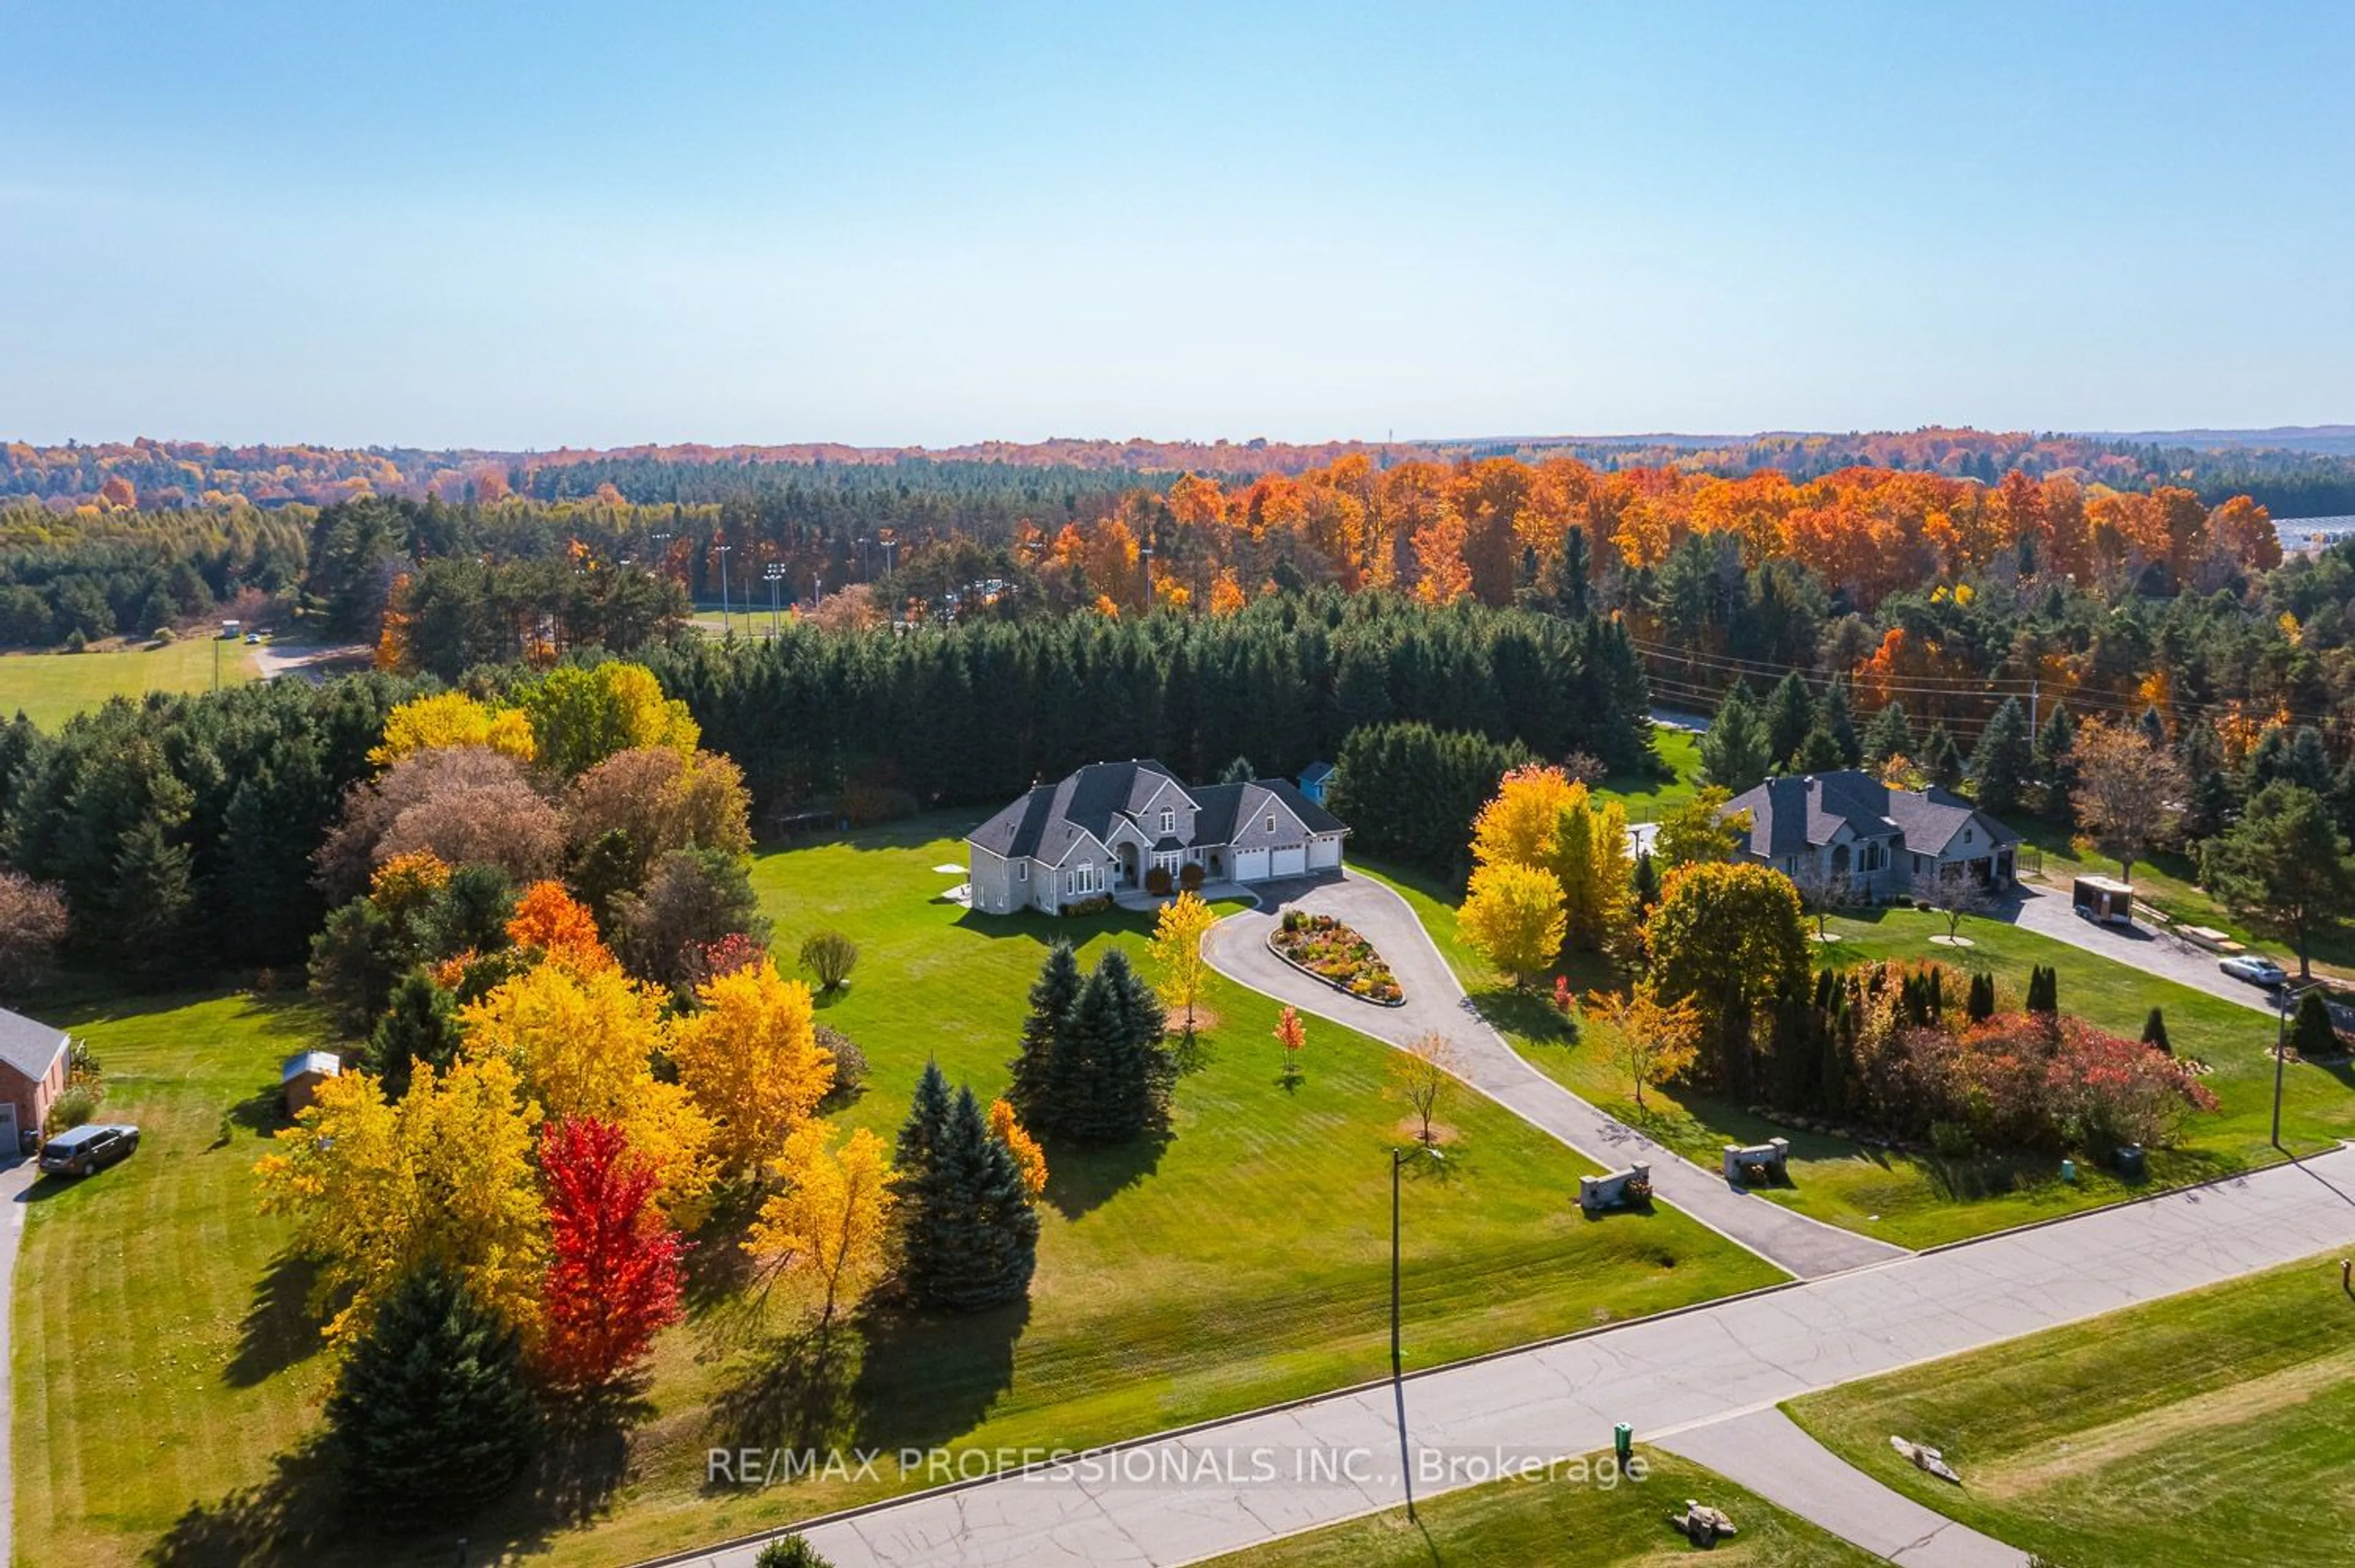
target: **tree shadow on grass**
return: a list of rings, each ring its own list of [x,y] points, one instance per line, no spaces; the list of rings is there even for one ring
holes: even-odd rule
[[[738,1185],[724,1189],[717,1195],[713,1211],[699,1231],[684,1261],[684,1302],[689,1317],[700,1318],[741,1303],[758,1268],[754,1259],[741,1246],[761,1206],[762,1193],[750,1186]]]
[[[338,1486],[335,1464],[326,1443],[314,1441],[274,1458],[270,1478],[230,1493],[213,1504],[191,1504],[148,1552],[144,1561],[156,1568],[225,1568],[229,1565],[292,1565],[314,1561],[341,1541],[342,1523],[333,1501]]]
[[[807,1450],[847,1446],[859,1425],[853,1389],[863,1371],[862,1338],[854,1327],[838,1322],[826,1334],[808,1328],[763,1339],[738,1360],[730,1376],[710,1402],[705,1427],[714,1447]]]
[[[230,1146],[240,1129],[257,1138],[269,1138],[280,1128],[294,1125],[285,1114],[283,1091],[276,1084],[265,1084],[223,1112],[212,1144],[208,1147],[208,1153]]]
[[[628,1474],[630,1431],[655,1413],[639,1380],[554,1400],[546,1407],[543,1445],[520,1485],[513,1509],[522,1523],[520,1545],[541,1538],[551,1529],[578,1527],[602,1515]]]
[[[870,1447],[893,1450],[937,1448],[976,1427],[1013,1383],[1015,1349],[1031,1315],[1028,1296],[987,1311],[964,1315],[924,1314],[899,1308],[876,1309],[862,1317],[863,1360],[851,1391],[860,1442]]]
[[[251,1304],[240,1324],[239,1347],[223,1375],[230,1388],[250,1388],[317,1353],[324,1342],[309,1303],[318,1275],[314,1261],[290,1251],[278,1253],[257,1284]]]
[[[1042,1197],[1066,1219],[1078,1220],[1124,1189],[1152,1176],[1174,1135],[1163,1126],[1117,1145],[1095,1147],[1056,1143],[1048,1151],[1049,1179]]]

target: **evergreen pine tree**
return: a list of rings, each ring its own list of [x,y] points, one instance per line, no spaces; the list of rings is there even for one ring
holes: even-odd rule
[[[1636,857],[1631,877],[1633,897],[1638,917],[1646,916],[1658,901],[1660,891],[1659,876],[1652,856],[1646,849]]]
[[[1877,773],[1894,756],[1902,756],[1917,761],[1923,760],[1918,755],[1916,741],[1902,701],[1893,699],[1875,715],[1864,736],[1862,758],[1865,767]]]
[[[1770,694],[1764,709],[1771,769],[1781,770],[1791,764],[1816,723],[1815,703],[1811,691],[1796,669],[1788,672]]]
[[[913,1300],[925,1308],[954,1312],[979,1311],[1023,1296],[1034,1271],[1039,1224],[1010,1150],[991,1134],[980,1104],[968,1087],[959,1090],[929,1148],[927,1160],[915,1178],[916,1210],[906,1217],[903,1279]]]
[[[2290,1045],[2301,1058],[2311,1060],[2334,1055],[2339,1050],[2336,1029],[2322,989],[2318,987],[2306,991],[2291,1028]]]
[[[1248,757],[1238,755],[1230,762],[1220,776],[1218,782],[1223,784],[1254,783],[1258,775]]]
[[[1959,788],[1965,778],[1966,763],[1958,744],[1943,722],[1939,720],[1924,739],[1923,766],[1932,783],[1943,789],[1953,790]]]
[[[2149,1009],[2140,1037],[2143,1043],[2165,1054],[2173,1054],[2161,1007],[2154,1006]]]
[[[1999,818],[2014,813],[2021,804],[2032,763],[2032,745],[2026,713],[2016,698],[2009,698],[1998,709],[1982,734],[1970,763],[1978,806]]]
[[[1996,1011],[1996,992],[1992,974],[1978,972],[1971,976],[1966,1000],[1966,1017],[1974,1023],[1985,1021]]]
[[[1854,717],[1849,683],[1846,676],[1837,676],[1827,687],[1818,701],[1817,718],[1820,727],[1829,732],[1838,746],[1842,759],[1841,766],[1850,768],[1859,766],[1862,758],[1862,746]]]
[[[1737,679],[1700,742],[1699,751],[1710,781],[1739,795],[1763,782],[1772,764],[1765,724],[1746,682]]]
[[[110,933],[131,958],[132,966],[144,974],[161,973],[184,961],[186,924],[194,901],[193,859],[187,845],[170,842],[159,823],[150,820],[124,831],[120,837],[108,902]]]
[[[1120,1005],[1122,1044],[1108,1087],[1125,1131],[1118,1135],[1123,1138],[1136,1136],[1164,1119],[1177,1075],[1175,1060],[1167,1044],[1167,1013],[1150,985],[1136,972],[1124,951],[1116,947],[1108,950],[1097,965]]]
[[[1834,732],[1819,720],[1808,731],[1801,742],[1795,762],[1795,771],[1806,774],[1821,774],[1839,771],[1849,766],[1849,762]]]
[[[2057,989],[2057,971],[2050,966],[2039,965],[2032,967],[2026,997],[2026,1011],[2051,1016],[2058,1014]]]
[[[417,1062],[430,1063],[437,1072],[448,1069],[455,1061],[462,1036],[455,997],[436,985],[424,968],[413,968],[394,987],[388,1009],[377,1024],[370,1040],[370,1061],[379,1077],[381,1092],[388,1100],[398,1100],[407,1093]]]
[[[2165,750],[2169,742],[2164,720],[2155,704],[2147,707],[2137,720],[2137,727],[2147,742],[2156,749]]]
[[[527,1464],[538,1436],[538,1420],[524,1375],[519,1343],[515,1330],[478,1304],[454,1275],[430,1263],[407,1276],[384,1304],[368,1332],[353,1349],[325,1407],[328,1424],[339,1442],[349,1495],[372,1512],[398,1522],[440,1518],[485,1503],[505,1490]]]
[[[1071,943],[1060,939],[1053,944],[1029,991],[1029,1010],[1021,1032],[1019,1052],[1011,1065],[1012,1080],[1007,1097],[1026,1127],[1041,1128],[1052,1118],[1049,1102],[1057,1039],[1081,987],[1081,973]]]
[[[2037,805],[2043,816],[2066,827],[2073,818],[2072,800],[2076,780],[2073,758],[2074,724],[2064,705],[2056,703],[2038,732],[2033,756],[2033,767],[2041,793]]]

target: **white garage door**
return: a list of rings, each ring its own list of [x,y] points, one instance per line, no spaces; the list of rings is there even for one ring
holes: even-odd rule
[[[1308,848],[1308,864],[1315,869],[1325,869],[1339,866],[1341,859],[1341,842],[1337,837],[1312,839]]]
[[[1272,874],[1279,878],[1304,874],[1306,868],[1306,852],[1304,846],[1274,848],[1272,857]]]
[[[1266,848],[1237,850],[1234,858],[1235,874],[1237,881],[1248,882],[1267,880],[1269,859]]]

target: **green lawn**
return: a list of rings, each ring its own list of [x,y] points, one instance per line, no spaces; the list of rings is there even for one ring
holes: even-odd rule
[[[1653,732],[1655,751],[1670,772],[1669,777],[1617,773],[1607,776],[1596,789],[1598,796],[1622,801],[1631,822],[1647,822],[1690,799],[1700,787],[1699,736],[1690,731],[1656,728]]]
[[[1312,1020],[1304,1085],[1281,1089],[1273,1003],[1220,982],[1206,1066],[1180,1083],[1173,1137],[1152,1147],[1089,1153],[1054,1148],[1037,1278],[1028,1306],[949,1323],[873,1318],[821,1375],[781,1339],[793,1319],[751,1292],[726,1216],[698,1238],[689,1322],[663,1339],[642,1402],[619,1424],[582,1416],[566,1430],[570,1463],[467,1531],[474,1541],[567,1563],[611,1563],[783,1522],[904,1484],[804,1482],[763,1491],[706,1490],[705,1454],[711,1445],[840,1439],[882,1447],[1076,1446],[1125,1437],[1370,1378],[1387,1368],[1389,1150],[1401,1139],[1401,1108],[1381,1098],[1387,1047]],[[443,1562],[448,1532],[405,1546],[344,1534],[319,1539],[325,1492],[315,1459],[279,1464],[314,1429],[324,1367],[278,1255],[282,1230],[253,1215],[255,1130],[280,1059],[305,1042],[306,1012],[230,998],[140,1006],[81,1024],[119,1085],[110,1107],[150,1129],[135,1160],[37,1207],[18,1289],[19,1537],[28,1563],[133,1563],[178,1520],[182,1562]],[[1418,1367],[1771,1283],[1772,1269],[1678,1215],[1581,1220],[1573,1198],[1584,1162],[1488,1103],[1466,1095],[1443,1115],[1455,1133],[1445,1173],[1413,1179],[1406,1192],[1406,1347]],[[852,986],[821,1015],[860,1042],[874,1065],[870,1088],[840,1119],[893,1131],[927,1056],[986,1095],[1003,1088],[1030,979],[1055,933],[1142,948],[1142,921],[976,918],[935,898],[955,880],[929,869],[962,857],[937,823],[760,857],[753,874],[787,955],[820,923],[840,926],[862,946]]]
[[[1421,878],[1393,872],[1385,877],[1412,904],[1480,1008],[1542,1072],[1712,1169],[1725,1144],[1786,1136],[1792,1143],[1791,1187],[1767,1190],[1774,1200],[1835,1224],[1917,1249],[2080,1210],[2150,1189],[2245,1169],[2269,1161],[2274,1025],[2267,1016],[2002,923],[1970,919],[1963,928],[1973,947],[1952,950],[1929,940],[1946,929],[1942,916],[1890,909],[1829,922],[1840,940],[1825,946],[1826,961],[1846,964],[1882,957],[1928,958],[1958,969],[1987,968],[2019,992],[2035,963],[2057,969],[2063,1008],[2129,1038],[2138,1035],[2149,1007],[2162,1006],[2177,1053],[2203,1060],[2214,1070],[2204,1081],[2222,1103],[2219,1112],[2193,1119],[2182,1147],[2153,1152],[2149,1181],[2137,1185],[2082,1166],[2073,1184],[2062,1181],[2057,1157],[2023,1157],[1951,1163],[1780,1127],[1718,1097],[1689,1089],[1650,1090],[1638,1112],[1622,1074],[1535,995],[1515,993],[1457,939],[1450,891]],[[2287,1069],[2284,1140],[2296,1152],[2313,1152],[2355,1134],[2355,1083],[2346,1069],[2300,1063]],[[1591,959],[1570,975],[1581,990],[1609,980]]]
[[[2355,1531],[2355,1304],[2343,1292],[2333,1255],[1802,1399],[1788,1408],[1806,1430],[1866,1473],[1946,1514],[2067,1568],[2262,1564],[2342,1561]],[[1898,1457],[1887,1442],[1891,1434],[1940,1447],[1964,1479],[1960,1488],[1931,1478]]]
[[[218,657],[219,680],[223,686],[250,680],[256,674],[253,660],[242,643],[193,636],[160,645],[138,645],[104,651],[0,655],[0,719],[24,711],[44,730],[54,731],[75,714],[119,695],[136,698],[148,691],[197,692],[211,688]]]
[[[1658,1450],[1638,1447],[1637,1456],[1648,1468],[1643,1482],[1622,1478],[1613,1487],[1563,1477],[1503,1481],[1433,1498],[1417,1504],[1418,1524],[1410,1524],[1401,1508],[1217,1559],[1208,1568],[1532,1568],[1548,1564],[1575,1564],[1579,1568],[1636,1568],[1687,1560],[1739,1568],[1863,1568],[1884,1561],[1838,1540],[1700,1467]],[[1692,1546],[1666,1521],[1689,1497],[1722,1509],[1737,1526],[1737,1538],[1706,1552]]]
[[[280,1061],[309,1042],[310,1017],[300,1004],[220,996],[154,999],[47,1013],[91,1042],[112,1084],[101,1117],[137,1123],[143,1142],[132,1159],[82,1182],[45,1177],[31,1191],[13,1303],[16,1562],[22,1565],[133,1563],[191,1504],[264,1478],[314,1423],[325,1364],[301,1306],[307,1275],[278,1264],[285,1227],[255,1212],[250,1171],[273,1116]]]

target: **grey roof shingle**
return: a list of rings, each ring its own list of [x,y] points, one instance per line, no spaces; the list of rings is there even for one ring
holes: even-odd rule
[[[1923,793],[1893,789],[1859,771],[1847,770],[1815,775],[1776,776],[1728,802],[1725,812],[1748,811],[1753,818],[1749,846],[1752,853],[1769,859],[1782,859],[1829,841],[1845,824],[1856,836],[1870,837],[1899,833],[1910,852],[1942,854],[1966,825],[1977,820],[1987,827],[1991,848],[2018,842],[2019,836],[1959,796],[1934,785]]]
[[[1199,845],[1273,842],[1288,835],[1291,823],[1283,820],[1273,837],[1262,827],[1271,803],[1276,801],[1312,833],[1347,833],[1347,827],[1286,780],[1273,779],[1188,789],[1163,764],[1146,760],[1086,765],[1053,785],[1039,784],[974,830],[968,840],[1005,858],[1035,858],[1058,864],[1082,833],[1106,844],[1119,823],[1148,809],[1156,795],[1170,785],[1195,808],[1192,842]]]
[[[69,1044],[66,1031],[6,1009],[0,1009],[0,1061],[32,1082],[45,1078]]]

